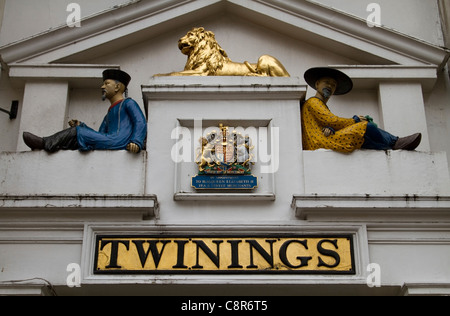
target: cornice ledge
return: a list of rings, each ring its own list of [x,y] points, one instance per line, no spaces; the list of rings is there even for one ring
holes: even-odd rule
[[[81,28],[70,28],[65,25],[8,45],[0,47],[0,54],[5,64],[16,63],[35,60],[44,63],[50,63],[72,54],[92,48],[101,43],[113,41],[117,37],[106,34],[112,30],[121,29],[122,37],[160,24],[165,21],[172,20],[190,13],[204,11],[208,8],[217,11],[224,6],[238,6],[248,11],[266,8],[265,14],[271,14],[277,11],[283,15],[287,14],[301,20],[307,32],[318,32],[317,28],[311,29],[304,25],[318,26],[329,31],[328,37],[333,40],[332,34],[340,34],[348,39],[354,39],[354,44],[350,43],[345,44],[363,50],[368,48],[360,43],[369,44],[373,47],[378,47],[385,54],[384,58],[401,64],[430,65],[436,65],[440,71],[446,64],[450,56],[450,50],[417,39],[384,27],[374,27],[369,30],[365,20],[334,9],[305,0],[188,0],[182,1],[172,0],[160,1],[133,1],[126,5],[113,8],[83,19]],[[283,20],[278,13],[274,18]],[[317,34],[323,36],[328,36],[323,34]]]
[[[142,20],[156,15],[175,10],[175,14],[184,14],[188,9],[183,7],[189,4],[204,6],[212,1],[204,0],[186,0],[182,1],[176,0],[150,1],[134,1],[122,6],[118,6],[87,17],[81,21],[83,27],[77,28],[70,28],[65,24],[25,39],[0,47],[0,54],[5,63],[20,63],[55,50],[110,31]],[[216,0],[213,2],[219,2],[222,0]],[[48,64],[53,60],[47,60]]]
[[[103,70],[106,69],[120,69],[120,65],[81,64],[41,64],[33,63],[27,64],[13,63],[9,65],[9,76],[12,78],[23,78],[28,79],[32,78],[61,79],[89,79],[87,78],[101,79]]]
[[[424,91],[431,91],[435,85],[438,77],[436,65],[413,66],[395,65],[329,65],[332,67],[341,70],[351,77],[355,84],[361,88],[377,89],[381,81],[382,82],[399,82],[403,83],[412,82],[418,82],[422,84]]]
[[[296,217],[302,220],[334,220],[367,221],[385,221],[390,220],[394,222],[400,220],[404,222],[426,221],[428,220],[434,222],[438,221],[442,222],[446,222],[450,221],[450,196],[405,195],[384,196],[378,195],[325,195],[308,194],[304,195],[293,195],[292,207],[295,212]]]
[[[39,216],[60,216],[73,218],[87,216],[112,216],[117,215],[126,216],[128,212],[131,215],[139,214],[145,219],[152,218],[159,215],[159,203],[156,195],[96,195],[89,194],[85,195],[40,195],[30,196],[0,195],[0,215],[4,217],[13,218],[17,216],[29,216],[34,217]]]
[[[335,9],[331,7],[311,2],[307,0],[300,1],[296,0],[251,0],[283,11],[288,12],[306,20],[323,25],[336,31],[360,40],[374,44],[387,50],[408,57],[426,65],[427,64],[436,65],[438,70],[442,70],[450,58],[450,49],[438,46],[391,29],[384,26],[369,28],[366,20]],[[229,0],[235,2],[237,0]]]
[[[401,296],[450,296],[450,283],[405,283],[401,290]]]

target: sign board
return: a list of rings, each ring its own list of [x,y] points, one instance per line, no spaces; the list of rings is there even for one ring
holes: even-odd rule
[[[258,187],[258,178],[254,176],[250,175],[227,175],[215,176],[203,175],[199,175],[192,178],[192,187],[198,190],[218,190],[216,189],[225,190],[229,189],[238,190],[252,190]]]
[[[349,235],[343,236],[271,236],[260,237],[244,236],[240,237],[212,236],[207,237],[187,236],[168,237],[156,236],[96,236],[94,274],[201,274],[206,273],[229,274],[262,274],[266,273],[277,274],[340,274],[355,275],[353,236]]]

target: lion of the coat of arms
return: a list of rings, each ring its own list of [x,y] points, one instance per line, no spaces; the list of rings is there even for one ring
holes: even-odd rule
[[[239,63],[234,62],[230,59],[225,51],[218,43],[215,38],[215,34],[202,28],[194,28],[183,37],[179,41],[178,47],[183,54],[188,56],[188,58],[184,71],[156,75],[159,76],[246,76],[277,77],[290,77],[288,72],[280,61],[274,57],[268,55],[264,55],[259,58],[258,62],[254,64],[249,62]]]

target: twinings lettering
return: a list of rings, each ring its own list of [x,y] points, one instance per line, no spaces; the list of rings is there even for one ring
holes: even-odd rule
[[[355,274],[352,236],[300,237],[249,237],[245,238],[189,237],[164,238],[158,237],[127,237],[97,236],[94,273],[103,274],[130,273],[135,274],[182,273],[186,274],[195,273],[274,273]]]

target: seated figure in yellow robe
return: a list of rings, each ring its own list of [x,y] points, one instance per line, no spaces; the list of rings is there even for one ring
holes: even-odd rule
[[[353,87],[353,82],[347,75],[335,69],[329,68],[312,68],[305,73],[305,79],[309,85],[317,91],[316,96],[309,99],[303,104],[301,112],[303,149],[306,150],[329,149],[345,153],[349,153],[359,149],[388,150],[415,150],[420,144],[422,135],[419,133],[406,137],[400,138],[378,128],[376,124],[369,122],[369,117],[359,116],[355,116],[352,118],[342,118],[335,115],[331,112],[327,105],[328,100],[334,95],[341,95],[349,93]]]

